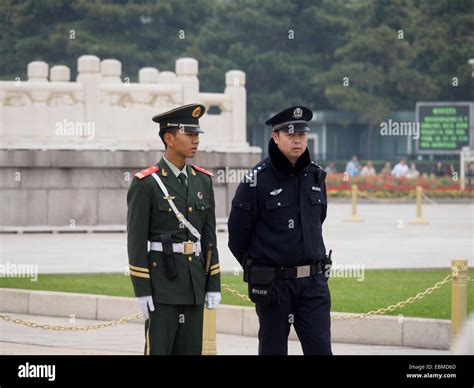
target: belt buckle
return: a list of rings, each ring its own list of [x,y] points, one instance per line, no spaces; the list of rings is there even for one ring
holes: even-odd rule
[[[184,246],[183,253],[187,255],[188,254],[192,254],[193,252],[193,242],[191,241],[185,241],[187,242],[183,242]]]
[[[296,277],[298,278],[309,277],[311,270],[310,272],[311,266],[309,265],[305,265],[307,266],[302,266],[296,267],[297,274]]]

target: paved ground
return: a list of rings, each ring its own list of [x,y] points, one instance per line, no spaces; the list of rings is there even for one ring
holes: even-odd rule
[[[430,225],[409,225],[408,222],[415,217],[415,204],[360,204],[357,211],[366,220],[362,223],[347,223],[343,221],[350,214],[350,204],[330,204],[327,221],[324,226],[324,235],[327,249],[334,249],[333,260],[339,264],[364,264],[366,269],[375,268],[448,268],[452,258],[469,258],[471,267],[474,250],[474,204],[428,204],[423,207],[424,216],[430,221]],[[0,234],[0,263],[12,263],[39,264],[39,273],[108,272],[122,272],[127,268],[126,237],[125,233],[59,234],[29,234]],[[227,233],[218,233],[218,242],[222,270],[227,271],[234,271],[238,265],[227,247]]]
[[[110,328],[84,332],[69,332],[49,331],[16,325],[8,322],[0,321],[0,355],[31,355],[36,354],[47,355],[101,355],[142,354],[144,345],[144,330],[142,323],[129,323]],[[442,355],[449,354],[449,351],[444,351],[391,346],[382,346],[334,343],[332,352],[336,355]],[[217,333],[217,349],[219,355],[257,355],[258,342],[256,338]],[[63,318],[14,314],[9,314],[16,317],[37,322],[62,325],[71,325],[67,319]],[[289,341],[289,354],[294,355],[302,354],[301,348],[298,341]],[[75,324],[97,324],[98,321],[77,319]]]

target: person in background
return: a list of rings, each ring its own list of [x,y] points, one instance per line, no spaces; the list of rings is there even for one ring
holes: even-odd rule
[[[361,172],[361,176],[375,176],[376,174],[372,161],[368,160],[366,165],[362,168]]]
[[[415,163],[411,163],[407,174],[406,177],[410,179],[416,179],[420,174],[416,167]]]
[[[390,162],[386,162],[380,172],[380,175],[388,176],[391,175],[392,169],[391,164]]]
[[[444,176],[452,178],[454,174],[455,170],[454,167],[455,166],[451,163],[447,165],[444,170]]]
[[[409,169],[404,158],[401,158],[399,162],[394,167],[392,171],[392,176],[394,176],[396,178],[406,177],[407,174]]]
[[[327,173],[328,174],[332,174],[337,172],[337,170],[334,162],[330,162],[326,167],[325,169]]]
[[[438,161],[435,166],[433,172],[433,174],[437,177],[443,177],[444,175],[443,166],[441,162],[439,161]]]
[[[355,155],[353,155],[351,160],[347,163],[345,171],[347,173],[351,176],[355,176],[359,175],[360,166],[358,161],[358,157]]]
[[[474,162],[470,162],[472,163],[469,163],[468,168],[466,174],[466,184],[469,186],[474,186]]]

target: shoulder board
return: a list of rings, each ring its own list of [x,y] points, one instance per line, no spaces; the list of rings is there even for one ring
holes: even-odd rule
[[[133,175],[139,179],[142,179],[146,177],[159,170],[159,167],[155,165],[153,165]]]
[[[313,161],[312,160],[312,165],[315,169],[315,171],[313,171],[317,174],[318,180],[319,184],[324,183],[324,182],[326,178],[327,174],[326,170]]]
[[[257,175],[261,172],[265,170],[268,166],[268,162],[266,160],[256,165],[251,169],[249,169],[245,177],[250,180],[254,178],[253,177]]]
[[[214,175],[210,172],[196,165],[192,165],[192,167],[196,170],[205,174],[211,177],[212,178],[214,178]]]

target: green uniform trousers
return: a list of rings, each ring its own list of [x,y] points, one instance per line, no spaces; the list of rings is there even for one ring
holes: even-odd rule
[[[155,311],[149,313],[150,318],[145,321],[145,355],[202,355],[203,318],[204,305],[175,305],[155,304]]]

